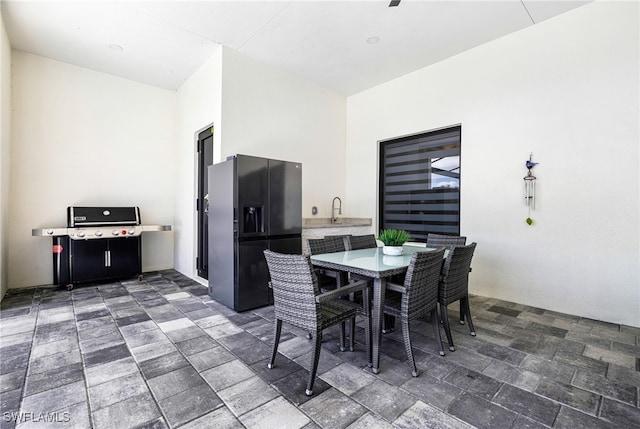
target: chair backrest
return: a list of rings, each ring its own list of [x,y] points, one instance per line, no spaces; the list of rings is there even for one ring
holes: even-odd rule
[[[270,283],[273,290],[275,317],[283,321],[303,329],[316,329],[318,318],[315,296],[319,293],[318,283],[311,263],[308,256],[283,254],[274,252],[266,249],[264,253],[267,263],[271,279]]]
[[[366,235],[352,236],[346,236],[346,250],[352,250],[370,248],[374,248],[378,247],[378,245],[375,236],[376,235],[370,234]]]
[[[310,254],[314,255],[326,253],[332,253],[344,251],[346,250],[343,236],[326,236],[328,237],[317,239],[307,239]]]
[[[473,255],[477,244],[475,242],[465,246],[458,246],[451,248],[443,266],[439,290],[439,299],[440,303],[446,305],[459,299],[465,297],[468,293],[468,278]]]
[[[434,251],[429,251],[417,252],[413,254],[405,277],[404,287],[408,290],[403,297],[402,307],[404,311],[406,307],[406,311],[410,319],[429,311],[435,306],[438,301],[438,288],[443,262],[445,247]]]
[[[456,246],[464,246],[466,243],[466,236],[457,236],[437,234],[433,233],[429,233],[427,237],[426,247],[435,248],[443,247],[450,248]]]

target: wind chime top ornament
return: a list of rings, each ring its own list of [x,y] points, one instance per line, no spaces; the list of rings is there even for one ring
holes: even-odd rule
[[[538,163],[532,161],[533,154],[531,152],[529,159],[525,163],[525,165],[528,170],[527,174],[524,178],[524,204],[528,207],[529,211],[529,215],[525,222],[529,225],[533,225],[533,220],[530,215],[531,210],[535,210],[535,189],[536,177],[532,174],[532,170]]]

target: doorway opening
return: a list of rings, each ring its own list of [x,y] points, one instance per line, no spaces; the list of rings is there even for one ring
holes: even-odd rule
[[[207,167],[213,164],[213,138],[214,128],[212,123],[211,125],[200,131],[197,136],[197,160],[198,158],[196,207],[197,215],[197,245],[196,266],[198,276],[208,280],[208,188]]]

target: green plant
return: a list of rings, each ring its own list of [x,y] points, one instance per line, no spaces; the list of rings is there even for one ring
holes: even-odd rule
[[[404,230],[391,229],[381,230],[378,240],[382,241],[385,246],[401,246],[410,239],[408,233]]]

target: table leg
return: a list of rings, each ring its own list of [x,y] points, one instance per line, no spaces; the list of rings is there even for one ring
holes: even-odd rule
[[[381,342],[381,338],[383,314],[383,307],[386,285],[386,280],[383,278],[374,278],[373,285],[372,319],[372,343],[373,365],[372,372],[377,375],[379,371],[379,353]]]

